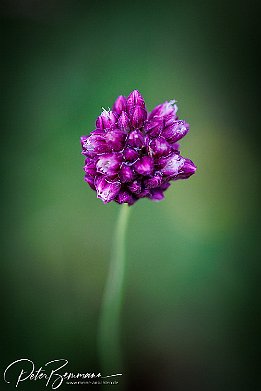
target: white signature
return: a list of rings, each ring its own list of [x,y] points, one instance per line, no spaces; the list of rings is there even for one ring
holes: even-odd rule
[[[122,376],[122,374],[116,374],[104,376],[101,376],[101,373],[78,373],[68,372],[60,373],[58,372],[68,364],[68,360],[64,359],[58,359],[47,362],[44,366],[47,367],[53,363],[52,368],[48,368],[44,369],[41,367],[36,370],[33,361],[26,359],[20,359],[15,361],[8,365],[4,372],[4,379],[7,384],[12,382],[6,379],[9,378],[9,372],[10,368],[18,366],[20,371],[17,377],[15,387],[18,387],[19,383],[28,380],[35,381],[40,380],[44,380],[47,387],[50,383],[51,389],[56,389],[61,386],[64,380],[77,379],[83,379],[106,378],[118,376]]]

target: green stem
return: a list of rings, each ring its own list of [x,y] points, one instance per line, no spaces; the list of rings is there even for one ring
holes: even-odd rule
[[[101,311],[98,339],[98,346],[100,358],[101,368],[103,375],[122,373],[123,369],[123,363],[120,336],[121,335],[120,324],[120,317],[122,301],[122,296],[124,276],[125,266],[125,241],[128,218],[130,209],[127,204],[123,204],[120,208],[115,234],[112,251],[112,257],[107,281],[105,286]]]

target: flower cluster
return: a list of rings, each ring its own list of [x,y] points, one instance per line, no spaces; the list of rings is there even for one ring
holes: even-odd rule
[[[91,132],[89,136],[81,136],[82,154],[86,157],[84,166],[85,180],[93,190],[97,191],[97,196],[105,203],[115,201],[120,204],[125,203],[131,205],[139,199],[145,197],[158,202],[164,198],[163,192],[170,186],[170,180],[184,179],[188,178],[196,171],[196,167],[192,161],[181,156],[179,150],[179,145],[177,141],[184,137],[189,131],[189,124],[183,120],[179,120],[177,114],[177,107],[174,100],[158,105],[149,114],[146,109],[144,99],[138,90],[134,90],[128,97],[119,96],[114,103],[112,110],[104,110],[96,121],[96,129]]]

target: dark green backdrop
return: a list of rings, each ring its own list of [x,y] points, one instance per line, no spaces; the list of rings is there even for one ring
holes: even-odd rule
[[[128,252],[125,297],[122,318],[122,339],[126,361],[125,377],[129,390],[222,391],[257,390],[254,355],[256,349],[258,260],[258,218],[257,177],[259,162],[257,137],[259,133],[256,52],[257,48],[258,2],[208,1],[110,2],[5,0],[2,10],[2,49],[1,154],[3,174],[1,182],[2,228],[2,286],[4,293],[2,327],[1,370],[13,361],[23,357],[31,358],[38,367],[51,360],[64,357],[70,361],[70,369],[76,371],[99,370],[95,339],[103,286],[107,275],[112,234],[119,208],[117,204],[103,205],[83,181],[79,137],[93,129],[95,119],[102,107],[109,107],[118,94],[127,94],[136,87],[142,92],[149,108],[167,99],[177,98],[180,116],[191,124],[191,132],[182,142],[182,152],[198,165],[198,172],[188,181],[176,182],[167,192],[165,201],[157,204],[143,199],[132,208],[127,245]],[[23,390],[44,390],[45,384],[28,382],[19,387]],[[5,384],[1,378],[1,389],[12,390],[15,385]]]

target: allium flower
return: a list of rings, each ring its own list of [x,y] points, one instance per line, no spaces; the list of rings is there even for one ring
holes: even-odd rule
[[[158,105],[149,114],[146,109],[144,99],[138,90],[134,90],[128,97],[119,96],[114,103],[112,110],[103,110],[101,114],[96,121],[96,129],[92,131],[90,135],[81,137],[82,153],[86,158],[84,167],[85,175],[85,180],[93,190],[97,191],[97,196],[105,203],[114,201],[131,205],[139,199],[145,197],[155,201],[161,201],[164,197],[164,192],[170,185],[170,181],[180,179],[186,179],[196,172],[196,167],[192,161],[180,155],[178,141],[189,132],[189,124],[178,118],[177,113],[178,108],[174,100]]]

